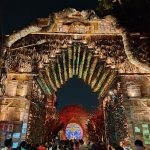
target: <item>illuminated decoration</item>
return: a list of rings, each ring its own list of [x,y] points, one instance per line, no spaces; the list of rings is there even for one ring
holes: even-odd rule
[[[70,48],[68,48],[68,58],[69,72],[69,77],[70,79],[73,75],[72,67],[70,66],[72,66],[71,63],[72,53],[72,49]]]
[[[54,137],[61,124],[58,124],[55,113],[56,113],[55,105],[56,101],[46,100],[50,97],[70,79],[74,76],[77,76],[90,86],[93,91],[97,93],[99,99],[101,103],[106,96],[108,99],[106,109],[106,118],[104,119],[107,126],[105,131],[110,143],[117,142],[119,143],[118,139],[123,140],[126,136],[126,124],[125,111],[127,111],[130,127],[140,121],[144,123],[149,123],[149,99],[141,100],[142,96],[146,93],[146,87],[150,88],[148,84],[150,80],[146,82],[146,86],[131,84],[127,85],[128,79],[123,83],[126,88],[124,92],[129,96],[127,101],[125,101],[127,108],[124,108],[122,94],[118,89],[116,94],[112,89],[112,94],[108,94],[108,91],[115,86],[114,82],[121,76],[129,74],[135,76],[135,73],[140,74],[142,78],[149,78],[150,69],[149,62],[149,42],[148,37],[138,34],[129,33],[118,25],[116,20],[112,17],[108,16],[102,19],[97,16],[94,11],[82,11],[80,12],[74,9],[67,9],[61,12],[58,12],[53,15],[49,15],[49,17],[38,20],[36,25],[32,25],[7,37],[6,44],[4,44],[3,53],[0,57],[0,71],[5,69],[8,73],[11,72],[22,74],[26,73],[35,76],[30,80],[34,82],[31,93],[21,94],[21,90],[18,92],[20,96],[26,96],[31,103],[27,133],[27,137],[30,143],[42,143],[44,138],[49,141],[50,137]],[[7,75],[6,71],[2,71],[0,87],[3,91],[2,95],[12,97],[16,96],[18,85],[14,82],[13,84],[14,88],[5,89],[3,77]],[[65,126],[69,123],[73,122],[81,125],[84,132],[83,124],[80,124],[81,119],[78,112],[73,116],[72,114],[74,110],[73,108],[71,113],[66,112],[61,119],[62,119]],[[98,134],[97,130],[101,131],[98,124],[95,131],[95,124],[93,124],[94,130],[91,135]],[[132,140],[133,134],[132,127],[130,130]],[[128,113],[134,106],[135,110]],[[100,140],[102,140],[100,136],[95,136]],[[69,120],[71,115],[73,120]],[[145,87],[144,92],[141,90]],[[147,127],[145,126],[145,130],[147,131]],[[147,93],[146,97],[150,95]],[[48,107],[47,102],[50,103]],[[94,120],[97,121],[99,117]],[[7,106],[9,107],[10,101]],[[114,130],[114,124],[116,125]],[[57,128],[54,132],[53,130]]]
[[[79,71],[79,78],[82,78],[83,69],[85,60],[86,52],[85,50],[83,53],[83,54],[80,66]]]
[[[83,131],[80,125],[79,125],[75,123],[69,123],[66,127],[66,136],[68,140],[77,139],[78,140],[83,138]]]
[[[68,79],[68,77],[66,65],[66,56],[64,51],[63,54],[63,65],[64,69],[63,67],[64,74],[64,78],[66,82]]]
[[[65,106],[59,113],[59,121],[60,119],[59,123],[60,122],[65,126],[62,128],[64,132],[60,135],[64,138],[61,139],[64,140],[66,139],[66,129],[67,125],[72,124],[70,123],[74,123],[80,126],[83,131],[79,132],[84,134],[81,134],[83,139],[87,136],[88,132],[87,134],[87,129],[86,122],[90,114],[89,113],[86,109],[78,105],[68,105],[70,106]],[[74,133],[78,135],[80,134],[76,133]]]
[[[97,92],[99,97],[104,97],[106,93],[113,81],[116,77],[117,74],[116,71],[110,68],[106,67],[104,63],[99,59],[92,56],[92,54],[84,44],[76,42],[77,43],[72,43],[71,47],[68,48],[68,51],[64,51],[63,50],[62,57],[56,57],[57,61],[51,62],[51,67],[46,66],[44,70],[43,69],[39,72],[39,76],[36,77],[39,84],[43,90],[46,94],[48,96],[55,92],[67,81],[75,75],[76,75],[89,85],[93,91],[93,92]],[[60,62],[64,62],[61,65]],[[52,76],[53,80],[50,80]],[[103,86],[104,88],[101,87]]]
[[[45,67],[46,76],[47,76],[49,83],[54,91],[56,91],[57,90],[54,84],[53,83],[53,82],[50,76],[50,71],[48,67]]]
[[[138,70],[138,72],[149,72],[150,68],[149,63],[145,58],[137,57],[134,55],[136,51],[140,57],[141,56],[142,53],[148,60],[148,55],[144,55],[145,53],[149,51],[147,49],[143,54],[140,48],[140,53],[137,49],[137,46],[133,46],[133,45],[132,41],[131,44],[132,38],[127,31],[123,28],[119,26],[117,21],[114,17],[110,16],[106,16],[104,19],[100,19],[95,13],[95,12],[90,10],[86,11],[85,10],[80,12],[74,9],[70,8],[64,10],[61,12],[54,13],[56,15],[50,14],[48,18],[42,18],[38,20],[38,24],[34,25],[31,25],[9,36],[6,41],[6,46],[7,48],[11,48],[11,50],[16,49],[16,47],[12,47],[22,38],[27,37],[32,34],[36,36],[38,36],[35,34],[45,34],[45,36],[47,32],[53,33],[57,33],[61,34],[65,33],[74,34],[86,34],[89,36],[90,34],[105,35],[116,35],[121,36],[124,48],[125,55],[128,59],[129,60],[130,68],[127,67],[127,70],[130,70],[131,67],[133,70]],[[17,48],[17,50],[35,46],[40,45],[41,45],[47,41],[48,40],[42,39],[39,41],[37,41],[33,44],[29,44],[25,46],[23,45]],[[22,69],[21,67],[21,71],[26,71],[24,70],[31,72],[32,68],[29,67],[31,64],[26,63]],[[127,65],[122,63],[119,67],[125,71],[123,68]],[[70,22],[69,24],[66,24],[66,18],[71,21]],[[31,60],[32,60],[34,56],[30,54]],[[86,39],[82,40],[85,44]],[[67,40],[72,42],[72,39]],[[26,69],[24,67],[28,67],[30,68]],[[75,38],[78,35],[74,35]],[[98,52],[97,50],[94,52]],[[73,17],[73,22],[72,20]]]
[[[61,67],[60,64],[58,57],[57,59],[58,69],[60,81],[60,84],[63,84],[62,73]]]
[[[98,60],[98,58],[95,58],[92,64],[91,65],[91,69],[90,67],[89,73],[88,84],[92,83],[91,82],[92,76],[95,70],[96,65]]]
[[[50,88],[48,88],[47,84],[43,78],[43,77],[42,73],[39,73],[39,77],[40,77],[41,80],[39,80],[39,78],[36,78],[39,84],[39,85],[43,87],[43,91],[47,94],[45,95],[51,95],[52,94],[50,90]],[[47,81],[47,80],[46,79],[46,81]]]
[[[116,89],[113,89],[113,92],[112,90],[110,95],[106,97],[106,105],[104,106],[105,110],[105,116],[106,120],[105,124],[106,124],[105,128],[107,137],[109,142],[109,144],[113,145],[115,143],[120,143],[118,142],[123,141],[127,138],[128,134],[128,128],[126,115],[125,108],[123,104],[124,103],[124,99],[122,91],[121,82],[117,81],[115,84],[116,84]]]
[[[78,45],[77,52],[77,61],[76,74],[77,75],[79,71],[79,67],[80,57],[81,45]]]
[[[88,118],[87,123],[88,132],[89,140],[94,141],[101,141],[103,142],[105,134],[104,131],[105,130],[104,127],[104,115],[103,110],[104,109],[100,108],[93,113],[95,114],[93,114]]]

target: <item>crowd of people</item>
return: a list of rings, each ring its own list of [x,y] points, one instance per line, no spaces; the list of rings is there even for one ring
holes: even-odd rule
[[[123,147],[119,146],[113,146],[105,147],[107,146],[103,143],[98,142],[85,144],[83,140],[78,140],[80,141],[74,140],[64,140],[60,141],[58,140],[54,140],[49,143],[42,144],[44,143],[34,145],[32,144],[27,143],[26,141],[22,141],[18,147],[16,148],[12,148],[12,139],[6,139],[4,142],[5,147],[0,150],[131,150],[127,148],[124,149]],[[135,144],[136,150],[144,150],[145,148],[142,141],[140,140],[136,140],[134,144]]]

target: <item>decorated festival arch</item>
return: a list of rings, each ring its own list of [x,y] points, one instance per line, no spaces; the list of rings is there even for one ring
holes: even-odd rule
[[[62,124],[58,124],[59,119],[55,105],[57,101],[55,93],[75,75],[91,87],[92,91],[97,93],[102,113],[97,112],[94,118],[89,118],[90,122],[86,126],[93,131],[91,134],[95,133],[99,133],[99,122],[96,121],[99,115],[103,114],[105,122],[103,137],[96,136],[99,140],[103,140],[111,144],[115,142],[119,143],[120,141],[131,140],[130,136],[133,132],[131,127],[132,125],[136,126],[136,122],[139,118],[134,119],[128,114],[130,113],[127,106],[134,105],[130,100],[136,101],[135,96],[142,100],[142,95],[147,94],[146,87],[149,87],[149,78],[150,70],[148,59],[147,42],[137,34],[129,34],[125,29],[121,28],[113,17],[109,16],[102,19],[97,16],[94,11],[78,11],[74,9],[68,9],[52,14],[47,18],[39,18],[36,25],[32,25],[8,36],[0,59],[3,72],[1,73],[2,91],[2,98],[4,101],[8,100],[8,105],[2,109],[2,112],[12,104],[14,99],[25,99],[30,102],[30,108],[29,112],[24,120],[28,125],[26,137],[30,142],[37,143],[49,140],[48,133],[52,137],[62,128]],[[142,93],[140,87],[141,83],[146,90]],[[145,44],[138,45],[136,44],[141,42]],[[5,120],[6,116],[0,116]],[[148,122],[148,116],[145,120]],[[131,118],[134,123],[131,123]],[[144,104],[139,106],[146,106]]]

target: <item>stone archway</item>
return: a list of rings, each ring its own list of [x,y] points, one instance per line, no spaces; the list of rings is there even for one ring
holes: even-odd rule
[[[113,84],[115,80],[117,77],[117,73],[118,73],[116,69],[112,69],[106,62],[99,58],[94,56],[93,53],[87,44],[82,43],[82,41],[78,40],[74,40],[73,43],[68,46],[67,50],[63,51],[57,58],[57,59],[39,70],[38,76],[35,77],[36,80],[45,94],[51,104],[48,109],[47,112],[46,122],[45,124],[46,126],[50,124],[49,120],[50,121],[52,117],[55,112],[55,107],[56,97],[51,98],[57,90],[71,78],[74,76],[76,76],[81,79],[87,84],[89,85],[93,92],[96,92],[98,96],[99,104],[100,105],[102,105],[102,102],[108,91]],[[45,127],[45,134],[48,134],[49,127]],[[50,135],[46,135],[47,139]]]
[[[125,89],[127,83],[131,80],[143,82],[149,82],[149,65],[144,57],[146,54],[144,50],[146,48],[138,48],[140,47],[137,43],[143,39],[140,35],[130,34],[130,37],[126,36],[129,34],[124,29],[118,26],[116,20],[109,16],[101,20],[93,11],[84,11],[80,12],[73,9],[68,9],[50,16],[47,18],[39,19],[37,25],[32,25],[16,33],[14,33],[7,38],[6,43],[3,50],[3,54],[1,60],[2,68],[7,70],[7,75],[10,73],[14,73],[17,80],[22,80],[22,76],[25,74],[36,78],[29,79],[31,82],[38,81],[31,86],[30,96],[25,97],[31,102],[31,112],[29,116],[28,127],[29,132],[27,133],[34,135],[31,141],[35,141],[36,133],[32,131],[36,128],[39,132],[39,139],[36,140],[37,143],[42,141],[45,118],[46,102],[53,106],[50,109],[50,113],[54,114],[53,103],[55,102],[55,92],[74,75],[78,76],[80,78],[90,86],[94,92],[97,92],[99,98],[107,101],[108,110],[114,109],[118,107],[114,102],[120,94],[111,95],[107,95],[107,91],[111,85],[113,80],[116,76],[115,68],[118,68],[118,76],[122,77],[121,82],[124,82],[124,89],[123,93],[124,95],[128,94],[129,99],[126,97],[127,106],[125,110],[128,114],[128,119],[133,121],[128,122],[130,134],[134,132],[134,127],[139,119],[142,123],[146,121],[149,125],[149,118],[142,115],[149,113],[149,99],[145,99],[143,103],[143,97],[139,97],[140,101],[137,99],[132,99],[133,97],[129,93],[138,91],[132,91],[131,88]],[[135,119],[131,118],[132,110],[133,108],[128,112],[128,106],[135,107],[139,105],[140,112],[135,110],[134,115],[138,113],[140,117]],[[135,139],[138,135],[134,136],[133,133],[130,140]],[[6,72],[4,70],[2,78],[5,79]],[[140,75],[143,80],[135,78]],[[79,30],[75,28],[76,24],[80,28]],[[3,100],[9,95],[4,95]],[[132,45],[128,45],[130,40]],[[122,101],[119,106],[123,106]],[[144,114],[139,113],[144,110]],[[117,116],[111,116],[113,117],[117,119]],[[142,60],[138,58],[142,56]],[[32,119],[36,116],[36,120]],[[20,75],[20,78],[16,77]],[[13,100],[16,97],[12,97]],[[141,123],[140,126],[142,128]]]

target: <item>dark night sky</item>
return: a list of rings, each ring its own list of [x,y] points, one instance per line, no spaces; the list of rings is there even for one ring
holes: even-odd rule
[[[87,9],[91,9],[95,10],[98,6],[98,0],[0,0],[0,34],[10,34],[14,31],[16,31],[30,24],[38,18],[43,17],[47,17],[50,13],[60,11],[66,8],[70,7],[75,8],[79,10]],[[124,26],[131,31],[133,31],[150,32],[150,27],[149,29],[150,23],[150,0],[128,0],[123,6],[121,10],[121,7],[117,5],[114,7],[113,11],[106,13],[113,15],[117,17],[121,25]]]
[[[97,0],[2,0],[1,2],[0,0],[1,20],[0,22],[1,26],[1,32],[3,32],[3,34],[9,34],[16,30],[22,29],[24,27],[30,24],[38,18],[43,17],[43,18],[48,16],[50,13],[59,11],[69,7],[75,8],[79,10],[86,9],[96,9],[97,5],[98,5]]]
[[[77,77],[75,76],[71,79],[59,89],[56,95],[57,95],[57,102],[58,102],[57,106],[58,110],[62,109],[64,106],[69,105],[76,104],[82,106],[88,110],[90,111],[94,111],[97,107],[99,103],[97,98],[97,94],[92,92],[91,88],[80,79]]]

